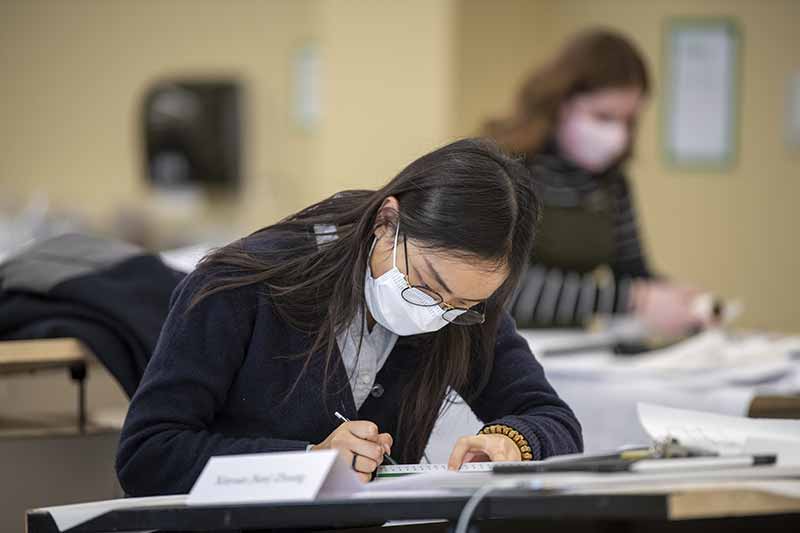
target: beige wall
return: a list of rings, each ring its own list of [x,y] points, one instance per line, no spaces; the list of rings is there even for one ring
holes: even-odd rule
[[[239,0],[232,2],[174,0],[165,2],[37,1],[0,2],[0,68],[3,73],[3,96],[0,100],[0,135],[5,145],[0,163],[0,187],[21,196],[34,191],[45,191],[57,206],[79,209],[95,220],[108,220],[121,205],[140,205],[151,197],[141,177],[137,125],[137,109],[145,88],[157,78],[182,74],[203,76],[232,75],[241,79],[248,94],[245,181],[242,206],[218,201],[208,213],[217,213],[221,219],[237,223],[261,217],[267,220],[303,204],[294,194],[294,184],[304,179],[309,169],[309,138],[290,129],[287,108],[289,97],[289,58],[292,50],[313,36],[312,0],[273,2]]]
[[[0,67],[3,73],[0,131],[4,149],[0,164],[0,194],[22,198],[35,191],[47,192],[55,204],[86,213],[93,221],[108,222],[123,206],[143,206],[166,217],[141,179],[136,124],[137,105],[146,85],[162,76],[232,74],[243,79],[248,96],[245,183],[238,201],[214,200],[186,220],[220,223],[235,233],[260,226],[342,188],[375,186],[397,172],[408,160],[456,136],[474,134],[482,120],[509,108],[513,92],[527,71],[547,58],[569,34],[588,25],[605,24],[629,33],[649,57],[657,88],[661,81],[661,42],[663,22],[671,15],[724,15],[738,18],[744,34],[739,165],[732,172],[717,174],[687,174],[663,166],[657,134],[660,96],[657,92],[643,119],[637,159],[631,169],[649,248],[659,271],[747,302],[744,324],[800,331],[800,320],[793,311],[800,257],[794,245],[795,199],[800,191],[797,167],[800,156],[782,142],[786,77],[798,65],[800,3],[791,0],[747,1],[498,0],[378,1],[339,0],[110,2],[95,0],[67,2],[14,0],[0,3]],[[296,49],[309,42],[319,43],[322,60],[322,121],[312,133],[293,127],[289,118],[291,57]]]
[[[354,187],[375,187],[383,184],[413,159],[446,142],[452,133],[452,95],[455,83],[454,60],[455,0],[418,0],[399,2],[391,0],[327,0],[322,3],[320,14],[322,20],[320,41],[323,53],[324,114],[319,133],[320,145],[318,171],[327,193]]]
[[[789,0],[758,1],[602,0],[503,2],[464,1],[459,19],[459,135],[475,132],[484,118],[509,107],[521,75],[553,53],[566,37],[587,26],[600,25],[613,27],[630,35],[648,57],[657,91],[643,118],[638,143],[638,155],[631,168],[647,244],[658,270],[674,278],[705,287],[723,295],[740,298],[747,304],[742,325],[800,332],[800,317],[796,303],[800,297],[800,250],[796,244],[800,218],[796,204],[800,191],[800,150],[787,148],[783,138],[787,79],[790,72],[800,70],[800,32],[800,2]],[[659,139],[662,74],[662,30],[667,17],[683,15],[736,17],[743,32],[739,163],[732,171],[720,173],[688,173],[664,166]]]
[[[418,0],[400,3],[387,0],[365,2],[344,0],[106,2],[101,0],[67,2],[19,1],[0,2],[0,72],[4,73],[0,103],[0,137],[4,144],[0,165],[0,195],[24,198],[37,191],[48,194],[54,206],[78,211],[104,227],[122,207],[138,206],[157,216],[160,228],[221,224],[235,234],[262,226],[343,188],[378,186],[417,156],[448,139],[452,120],[454,2]],[[136,109],[147,85],[162,76],[182,75],[231,75],[241,78],[247,92],[244,190],[236,200],[213,199],[197,210],[171,216],[141,180]],[[0,414],[72,411],[73,387],[61,373],[0,381]],[[322,120],[317,128],[308,132],[291,123],[291,59],[300,47],[317,42],[322,56]],[[92,412],[126,404],[124,394],[101,368],[91,374],[88,399]]]
[[[454,104],[456,108],[455,127],[458,135],[476,135],[485,120],[505,113],[510,107],[513,94],[534,66],[543,62],[552,49],[551,42],[554,31],[551,24],[553,5],[537,0],[501,0],[497,2],[487,2],[483,0],[460,0],[456,28],[457,45],[454,57],[456,62],[457,84],[454,93]]]
[[[223,222],[236,233],[263,225],[345,187],[375,187],[397,172],[406,162],[445,140],[450,132],[450,98],[453,82],[451,51],[454,1],[413,2],[331,0],[108,2],[100,0],[65,1],[5,1],[0,6],[0,67],[4,79],[0,104],[0,136],[5,140],[4,157],[0,159],[0,192],[23,198],[34,192],[45,192],[56,207],[72,208],[101,223],[112,221],[121,207],[139,206],[159,216],[164,226]],[[146,87],[161,76],[233,76],[243,81],[247,95],[244,188],[237,199],[214,199],[184,213],[157,201],[141,179],[137,123],[138,105]],[[322,56],[322,121],[314,131],[304,131],[290,120],[292,58],[299,47],[317,42]]]

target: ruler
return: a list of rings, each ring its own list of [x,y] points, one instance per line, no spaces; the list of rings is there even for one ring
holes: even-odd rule
[[[400,465],[389,465],[379,466],[377,470],[376,477],[381,478],[392,477],[431,472],[444,471],[448,471],[447,464],[402,464]],[[493,463],[489,462],[473,462],[463,464],[459,471],[462,472],[491,472],[493,468]]]

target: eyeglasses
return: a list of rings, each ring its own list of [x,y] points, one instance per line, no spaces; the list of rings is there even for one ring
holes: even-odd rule
[[[404,300],[413,305],[423,307],[428,307],[439,306],[443,308],[442,318],[452,324],[465,326],[481,324],[485,321],[485,303],[482,302],[476,306],[479,309],[455,307],[447,304],[439,293],[427,287],[418,285],[412,285],[409,278],[410,268],[409,270],[408,254],[406,237],[404,233],[403,241],[406,271],[405,276],[408,286],[402,290],[401,295]]]

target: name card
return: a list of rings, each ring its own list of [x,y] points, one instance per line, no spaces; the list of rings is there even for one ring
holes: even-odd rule
[[[262,503],[292,501],[310,501],[320,497],[344,496],[363,490],[363,484],[359,481],[348,462],[342,459],[334,449],[310,452],[267,453],[212,457],[198,478],[186,500],[187,505],[206,505],[228,503]]]

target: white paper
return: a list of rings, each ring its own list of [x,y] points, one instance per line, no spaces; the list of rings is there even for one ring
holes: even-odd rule
[[[747,439],[775,439],[796,442],[800,447],[800,421],[791,420],[755,419],[665,407],[640,402],[637,406],[641,425],[653,440],[660,441],[669,438],[676,438],[682,445],[702,447],[723,454],[743,453]]]
[[[358,499],[389,499],[412,498],[431,498],[452,496],[455,491],[451,489],[418,489],[408,490],[396,489],[392,490],[383,488],[378,490],[366,490],[353,494],[352,497]]]
[[[446,490],[477,487],[491,481],[493,474],[489,472],[477,472],[463,473],[452,471],[434,471],[426,473],[389,478],[378,479],[367,485],[365,491],[366,493],[377,492],[383,493],[399,491],[440,490]]]
[[[671,102],[668,138],[670,151],[679,162],[720,162],[730,157],[733,147],[733,122],[735,51],[736,42],[725,26],[685,28],[673,31],[671,46]]]
[[[150,508],[168,506],[176,506],[185,505],[186,495],[170,495],[162,496],[108,500],[78,504],[57,506],[36,509],[36,511],[49,512],[59,530],[64,531],[111,511],[123,509],[140,508]]]
[[[800,364],[794,355],[800,351],[800,337],[759,334],[731,335],[720,329],[711,329],[669,347],[626,358],[616,356],[609,351],[596,351],[566,356],[542,357],[541,361],[549,376],[567,375],[581,378],[628,381],[632,379],[654,378],[665,384],[672,384],[686,388],[700,388],[704,390],[714,387],[729,385],[756,385],[771,382],[800,371]]]
[[[599,349],[606,349],[614,344],[619,339],[613,332],[589,332],[584,330],[574,329],[552,330],[546,329],[544,330],[519,330],[520,335],[528,342],[529,346],[536,357],[541,359],[548,358],[547,353],[551,352],[568,351],[576,353]],[[552,357],[564,358],[559,355]]]
[[[325,450],[316,452],[267,453],[211,457],[186,499],[187,505],[203,505],[225,503],[240,503],[298,501],[312,501],[319,495],[328,497],[337,494],[348,494],[361,489],[361,484],[348,464],[343,461],[336,450]]]

